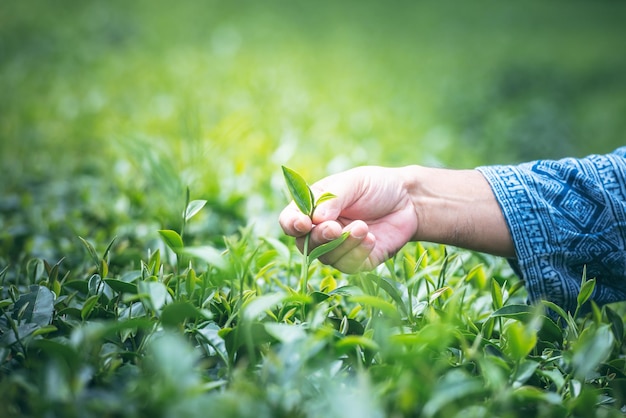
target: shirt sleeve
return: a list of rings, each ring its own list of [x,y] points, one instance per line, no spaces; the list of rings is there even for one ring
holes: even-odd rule
[[[508,260],[525,283],[531,303],[542,299],[551,301],[572,312],[576,309],[579,290],[585,267],[587,279],[596,278],[596,286],[592,297],[599,305],[626,299],[626,147],[622,147],[608,155],[592,155],[582,159],[540,160],[513,166],[485,166],[477,168],[487,179],[500,205],[512,236],[517,258]]]

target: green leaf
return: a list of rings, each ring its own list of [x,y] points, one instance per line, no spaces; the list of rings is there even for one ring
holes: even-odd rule
[[[35,324],[39,326],[44,326],[51,323],[54,307],[54,293],[46,287],[35,285],[31,285],[29,293],[21,295],[15,304],[14,309],[14,319],[18,319],[17,314],[21,313],[20,320]]]
[[[619,315],[609,307],[605,305],[604,309],[606,314],[607,319],[611,325],[611,329],[617,341],[621,341],[624,336],[624,324],[622,319],[620,315]]]
[[[583,380],[600,365],[601,362],[605,361],[610,354],[613,346],[614,339],[613,334],[608,324],[604,324],[596,329],[593,327],[585,328],[581,333],[578,340],[573,344],[572,349],[571,364],[574,371],[574,374],[577,379]]]
[[[506,343],[505,350],[514,361],[519,361],[525,358],[535,346],[537,341],[537,336],[535,330],[519,321],[510,322],[503,332],[506,338]]]
[[[491,314],[492,317],[502,317],[515,319],[524,321],[533,315],[534,308],[528,305],[517,304],[505,305],[507,306],[502,307]]]
[[[265,311],[281,303],[285,299],[286,295],[278,293],[273,293],[260,296],[253,299],[243,307],[243,317],[248,320],[254,319],[258,317]]]
[[[162,283],[158,282],[146,281],[142,281],[138,283],[138,289],[140,293],[144,296],[143,300],[148,302],[148,306],[155,312],[160,311],[163,306],[167,303],[171,302],[171,297],[167,290],[166,286]]]
[[[112,288],[115,292],[120,293],[124,293],[137,294],[137,285],[133,283],[130,283],[116,279],[104,279],[104,282]]]
[[[388,316],[397,318],[399,315],[396,306],[379,297],[364,294],[362,295],[354,295],[349,298],[353,302],[360,303],[366,306],[378,309],[383,313]]]
[[[503,300],[502,289],[500,285],[496,280],[492,279],[491,284],[491,292],[493,303],[494,309],[500,309],[503,305]]]
[[[192,304],[187,301],[175,301],[165,306],[162,311],[161,316],[161,321],[164,326],[175,327],[180,325],[187,320],[206,319],[206,316]]]
[[[483,383],[480,379],[473,377],[469,377],[459,370],[453,368],[435,385],[432,396],[425,404],[423,410],[423,416],[428,417],[434,416],[444,407],[450,404],[456,400],[461,399],[467,396],[484,392],[485,388]]]
[[[359,335],[347,335],[336,343],[337,350],[341,353],[346,353],[356,348],[356,347],[360,347],[364,349],[368,349],[374,351],[379,351],[380,347],[375,341],[369,338]]]
[[[93,245],[86,240],[79,236],[80,237],[78,237],[86,248],[88,252],[91,257],[94,264],[99,268],[100,268],[100,258],[97,253]]]
[[[337,196],[329,192],[325,192],[317,199],[315,203],[315,207],[316,207],[320,204],[326,201],[331,200],[337,197]]]
[[[167,246],[175,252],[178,252],[184,246],[182,239],[179,234],[175,231],[171,230],[159,230],[158,232],[161,236]]]
[[[313,203],[311,191],[306,182],[298,173],[284,166],[282,166],[283,175],[292,198],[300,211],[308,216],[311,216],[313,208]]]
[[[283,343],[289,343],[305,339],[307,334],[303,326],[289,325],[282,323],[269,322],[264,324],[266,332],[279,341]]]
[[[221,270],[227,270],[229,266],[224,257],[221,251],[213,247],[207,245],[205,246],[199,246],[187,247],[180,249],[179,253],[205,262],[211,266],[215,267]]]
[[[588,301],[592,294],[595,288],[596,280],[591,278],[590,280],[586,280],[582,283],[581,288],[577,297],[577,301],[578,307],[581,307],[584,303]]]
[[[346,231],[339,237],[333,240],[323,244],[319,246],[312,250],[309,254],[309,260],[312,261],[329,252],[335,249],[340,245],[347,239],[349,235],[349,231]]]
[[[185,221],[187,221],[193,217],[195,215],[206,205],[207,201],[208,200],[194,200],[190,202],[189,202],[183,214]]]
[[[402,299],[402,297],[400,292],[388,278],[382,277],[380,281],[378,282],[381,289],[383,289],[394,301],[401,309],[405,315],[408,315],[408,311],[407,307]]]
[[[81,310],[81,319],[85,320],[86,319],[87,319],[95,307],[98,301],[99,297],[99,295],[92,295],[85,301]]]

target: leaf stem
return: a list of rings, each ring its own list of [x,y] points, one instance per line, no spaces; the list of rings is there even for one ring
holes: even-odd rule
[[[308,273],[310,261],[309,258],[309,249],[310,233],[307,233],[304,240],[304,244],[302,262],[301,276],[302,288],[302,294],[307,294],[308,280]]]

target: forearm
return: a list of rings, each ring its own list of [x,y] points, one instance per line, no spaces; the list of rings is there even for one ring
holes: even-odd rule
[[[500,207],[488,183],[480,172],[473,170],[455,170],[410,166],[404,168],[404,181],[416,211],[417,227],[413,240],[441,243],[507,257],[514,257],[515,253],[511,236]]]

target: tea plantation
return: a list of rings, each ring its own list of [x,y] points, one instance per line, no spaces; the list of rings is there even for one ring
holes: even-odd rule
[[[309,181],[361,164],[397,165],[418,164],[460,168],[608,152],[623,144],[626,130],[626,4],[616,1],[503,3],[499,2],[251,1],[9,1],[0,4],[0,417],[340,417],[344,418],[411,417],[621,417],[626,410],[626,353],[623,342],[626,305],[620,303],[567,313],[554,304],[527,305],[525,288],[503,259],[432,243],[411,243],[377,270],[347,276],[314,260],[305,260],[278,225],[278,214],[291,198],[280,166],[291,167]],[[587,303],[596,279],[583,276],[579,305]]]

